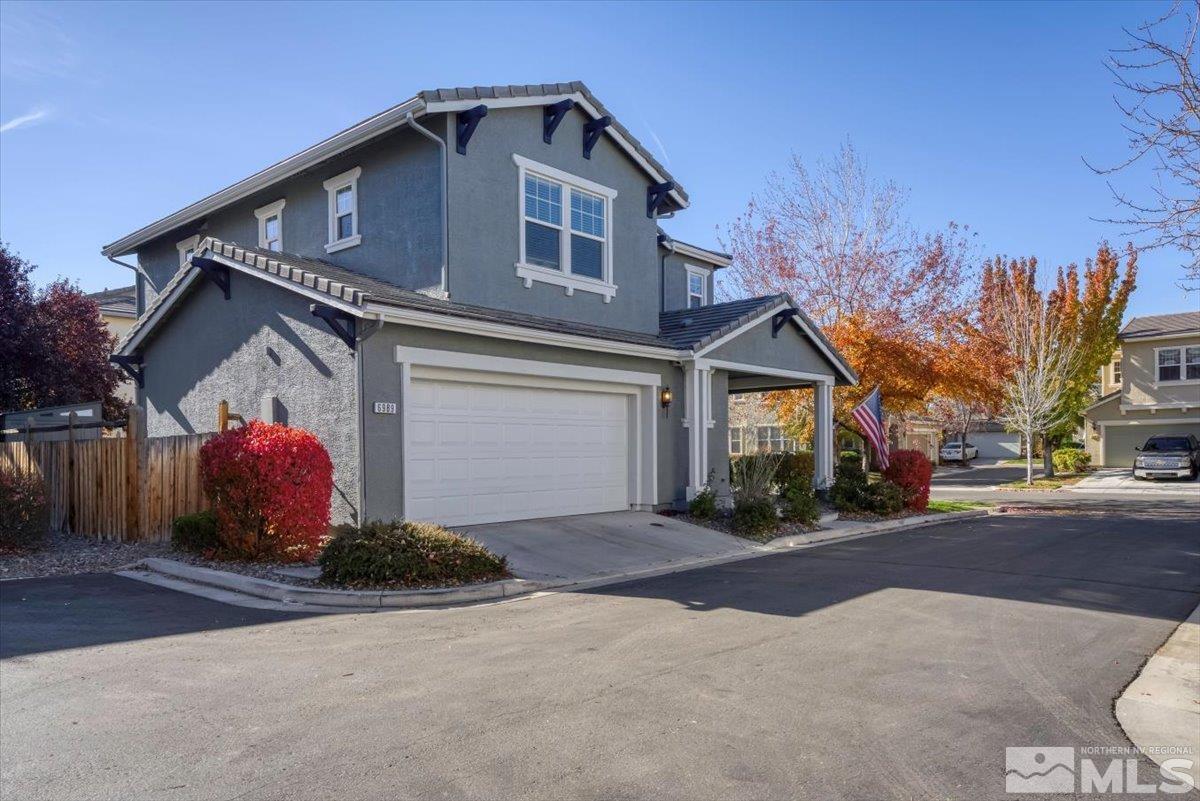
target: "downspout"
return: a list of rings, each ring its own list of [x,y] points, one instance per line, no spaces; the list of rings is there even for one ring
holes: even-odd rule
[[[140,276],[146,283],[150,283],[150,278],[140,266],[123,262],[113,256],[105,256],[109,261],[120,266],[133,270],[137,276]],[[135,386],[134,391],[134,405],[141,407],[144,411],[146,407],[143,388]],[[138,300],[138,294],[135,287],[135,311]]]
[[[449,298],[450,294],[448,267],[448,163],[447,146],[445,142],[429,130],[416,122],[412,112],[408,112],[404,117],[411,128],[437,144],[441,153],[441,233],[442,237],[441,250],[441,289],[445,298]]]
[[[667,254],[665,253],[660,256],[660,313],[665,312],[665,259]],[[659,244],[664,245],[669,253],[673,255],[675,252],[675,242],[668,235],[662,234],[659,238]]]

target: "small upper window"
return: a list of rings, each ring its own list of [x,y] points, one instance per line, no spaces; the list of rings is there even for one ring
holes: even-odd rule
[[[199,236],[195,235],[179,242],[176,245],[179,255],[179,265],[182,267],[191,258],[199,244]]]
[[[698,308],[708,305],[708,274],[706,270],[688,265],[687,270],[687,308]]]
[[[1122,381],[1121,364],[1119,360],[1113,362],[1111,367],[1112,373],[1112,384],[1120,384]]]
[[[325,247],[326,252],[332,252],[357,245],[361,242],[358,209],[357,181],[361,173],[361,168],[357,167],[349,171],[325,181],[323,185],[328,194],[328,241]]]
[[[258,247],[272,251],[281,251],[283,247],[282,238],[282,211],[286,201],[282,199],[268,205],[255,210],[255,215],[258,220]]]

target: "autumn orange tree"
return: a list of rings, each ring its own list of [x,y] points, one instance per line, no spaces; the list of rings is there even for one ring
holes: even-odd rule
[[[841,420],[876,385],[880,386],[889,413],[919,412],[937,382],[937,360],[943,336],[959,324],[968,307],[972,254],[969,231],[953,224],[937,232],[922,232],[904,219],[905,191],[893,183],[870,180],[865,164],[850,144],[844,145],[831,162],[820,162],[811,170],[795,156],[784,171],[770,175],[766,187],[721,237],[734,259],[724,278],[723,291],[732,298],[787,293],[809,314],[860,375],[859,387],[839,387],[835,392],[836,416]],[[779,391],[768,396],[783,421],[808,420],[809,392]],[[806,440],[811,432],[792,430],[790,434]]]

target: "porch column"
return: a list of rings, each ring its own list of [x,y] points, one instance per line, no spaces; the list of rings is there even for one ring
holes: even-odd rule
[[[687,429],[688,455],[688,480],[685,497],[689,501],[697,495],[707,480],[708,470],[708,451],[709,429],[713,424],[712,416],[711,369],[697,366],[694,362],[685,365],[686,412],[682,425]]]
[[[828,380],[814,384],[814,485],[817,490],[824,490],[832,486],[836,461],[833,413],[833,380]]]

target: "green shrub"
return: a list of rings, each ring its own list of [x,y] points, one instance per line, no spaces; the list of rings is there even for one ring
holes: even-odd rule
[[[868,485],[863,511],[885,516],[900,513],[905,507],[905,491],[898,485],[888,480],[882,480]]]
[[[716,501],[716,493],[710,486],[705,485],[695,497],[688,503],[688,511],[691,516],[701,520],[708,520],[712,518],[716,515],[717,508]]]
[[[334,536],[319,557],[323,581],[349,587],[420,587],[455,585],[502,579],[510,575],[506,557],[496,556],[476,541],[447,530],[435,524],[405,521],[370,521],[360,527],[340,525],[333,528]]]
[[[799,452],[781,454],[780,462],[775,475],[775,480],[783,493],[791,484],[812,487],[815,465],[813,453],[809,451],[797,451]]]
[[[771,534],[777,530],[779,521],[774,502],[768,497],[735,498],[732,520],[734,531],[744,537],[762,540],[769,539]]]
[[[838,510],[849,512],[863,511],[868,484],[867,474],[862,470],[861,464],[856,460],[842,459],[835,469],[835,479],[830,491],[830,499]]]
[[[861,463],[862,457],[862,452],[855,450],[842,450],[839,454],[839,461],[853,461]]]
[[[173,547],[183,551],[201,554],[211,554],[219,550],[221,546],[218,530],[218,520],[212,511],[206,510],[196,513],[179,516],[172,521],[171,542]]]
[[[777,453],[761,453],[759,454],[747,455],[731,460],[730,471],[730,484],[735,499],[748,499],[769,498],[781,460],[781,455]]]
[[[0,469],[0,550],[30,550],[40,545],[49,527],[49,513],[45,499],[42,479],[35,474]]]
[[[783,516],[788,521],[812,524],[818,521],[820,514],[816,496],[811,484],[806,485],[800,482],[792,482],[786,486],[780,494]]]
[[[1066,473],[1077,473],[1082,472],[1090,466],[1091,456],[1086,450],[1075,448],[1063,448],[1052,451],[1052,460],[1056,471]]]

